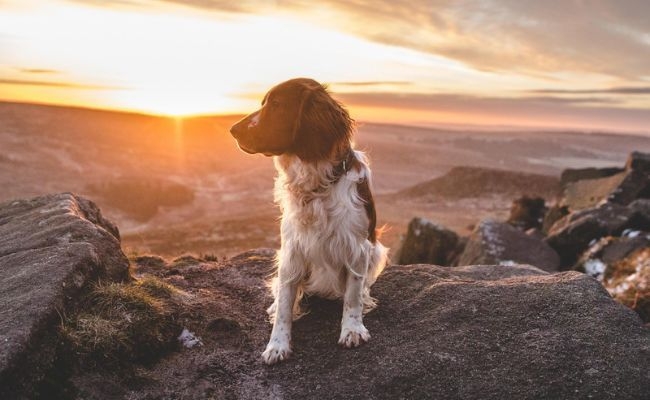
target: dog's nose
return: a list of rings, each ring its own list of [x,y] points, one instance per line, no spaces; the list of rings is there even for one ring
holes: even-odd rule
[[[239,121],[239,122],[235,124],[230,128],[230,132],[232,136],[236,139],[241,135],[244,130],[242,121]]]

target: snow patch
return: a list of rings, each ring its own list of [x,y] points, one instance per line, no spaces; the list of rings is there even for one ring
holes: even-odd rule
[[[602,280],[605,271],[607,266],[604,262],[599,259],[588,259],[584,264],[585,273],[590,276],[594,277],[599,280]]]
[[[184,328],[182,332],[178,338],[179,342],[186,348],[192,348],[196,346],[202,346],[203,344],[200,338],[186,328]]]
[[[518,264],[515,261],[511,260],[501,260],[498,265],[501,266],[514,266]]]
[[[493,256],[498,257],[505,251],[505,246],[500,237],[497,230],[498,228],[494,225],[497,223],[491,220],[486,220],[481,223],[480,228],[483,236],[482,241],[486,249],[486,253]]]
[[[624,237],[630,238],[634,238],[638,237],[641,233],[641,231],[629,229],[627,229],[622,232],[621,236]]]

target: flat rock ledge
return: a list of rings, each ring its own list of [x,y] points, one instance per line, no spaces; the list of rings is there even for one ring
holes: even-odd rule
[[[122,281],[128,279],[128,261],[120,249],[119,232],[113,224],[103,218],[99,210],[92,202],[69,193],[65,193],[24,200],[17,200],[0,204],[0,399],[14,398],[18,392],[28,393],[33,389],[32,385],[42,379],[57,357],[57,327],[62,317],[77,299],[79,294],[99,279]]]
[[[133,379],[138,385],[125,384],[108,375],[75,378],[83,398],[99,398],[96,387],[112,387],[118,398],[142,399],[161,398],[287,399],[558,399],[562,398],[627,399],[647,398],[650,388],[650,332],[633,311],[614,301],[595,279],[575,271],[550,274],[529,265],[445,267],[429,265],[390,266],[373,287],[373,294],[379,301],[379,307],[364,318],[372,337],[370,342],[352,351],[337,347],[342,303],[312,298],[308,300],[310,313],[294,323],[293,334],[294,355],[288,361],[269,367],[259,359],[271,330],[264,311],[272,301],[264,285],[273,267],[273,251],[255,250],[221,263],[199,262],[179,267],[163,267],[157,272],[180,285],[193,299],[192,312],[200,317],[186,323],[189,330],[202,338],[203,345],[171,354]]]

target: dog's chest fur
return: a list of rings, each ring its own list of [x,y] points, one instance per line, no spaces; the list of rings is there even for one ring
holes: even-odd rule
[[[275,199],[282,211],[282,219],[281,232],[283,245],[288,245],[300,251],[306,259],[313,260],[339,268],[361,256],[359,244],[364,242],[368,234],[368,221],[363,202],[358,193],[358,183],[369,178],[367,166],[363,161],[362,154],[358,152],[355,156],[359,162],[359,168],[352,168],[333,182],[331,164],[327,163],[307,164],[292,156],[277,157],[275,162],[278,173],[275,184]]]

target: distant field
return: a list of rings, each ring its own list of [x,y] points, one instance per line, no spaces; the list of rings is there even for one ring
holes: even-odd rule
[[[180,120],[134,114],[0,102],[0,201],[54,192],[71,191],[85,195],[98,203],[106,215],[119,225],[126,251],[140,253],[153,252],[168,256],[195,253],[229,256],[254,247],[275,247],[279,245],[277,220],[279,212],[272,202],[273,168],[271,160],[262,156],[250,156],[239,151],[227,130],[238,116],[205,117]],[[469,166],[558,177],[563,168],[591,166],[621,166],[631,150],[650,151],[650,138],[609,134],[588,134],[573,132],[462,131],[360,123],[356,139],[357,147],[367,150],[371,158],[380,224],[389,225],[384,241],[395,248],[410,218],[421,215],[466,234],[476,222],[487,216],[506,217],[514,192],[498,193],[486,187],[458,189],[475,196],[418,196],[408,189],[444,175],[455,166]],[[442,181],[446,185],[476,185],[475,181],[451,174]],[[527,179],[507,178],[509,174],[493,174],[493,179],[510,179],[510,185],[528,186]],[[548,186],[549,178],[541,176],[540,181]]]

